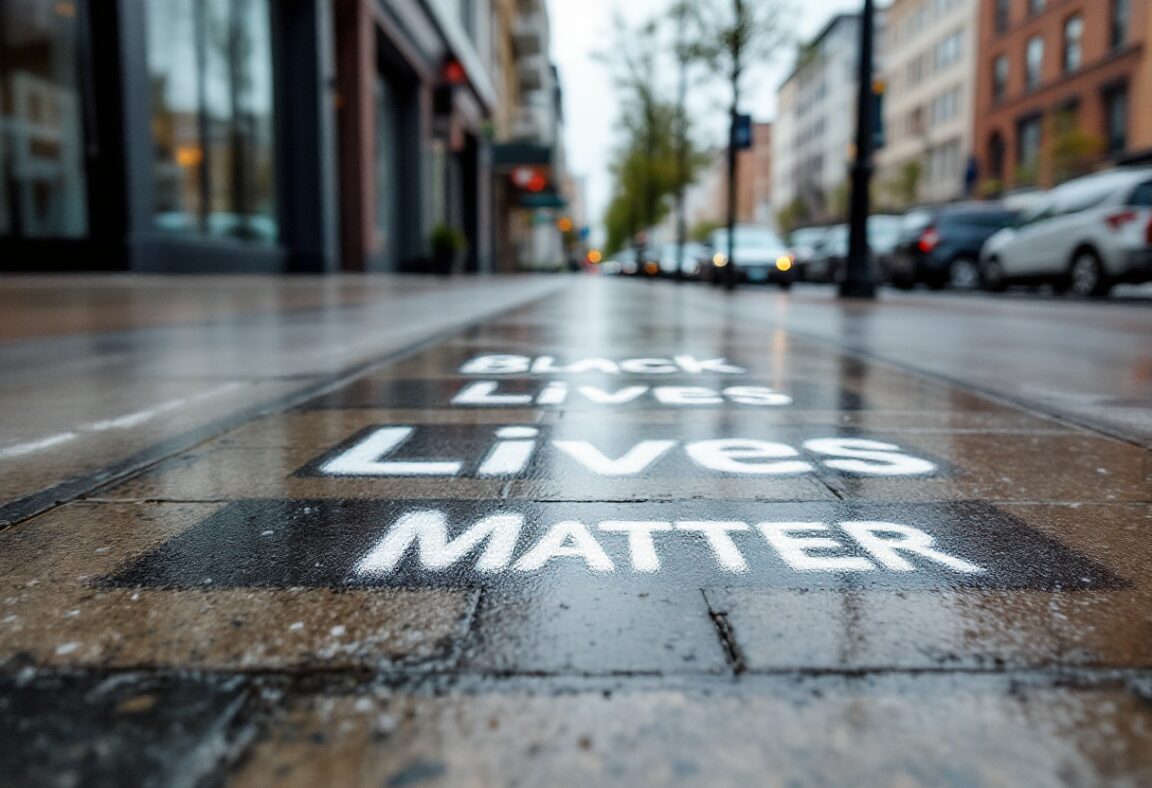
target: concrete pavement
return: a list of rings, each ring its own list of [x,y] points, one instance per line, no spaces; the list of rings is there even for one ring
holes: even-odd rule
[[[83,490],[58,486],[54,445],[0,458],[31,508],[0,533],[0,734],[22,744],[0,754],[4,783],[511,785],[979,784],[1122,785],[1152,782],[1152,477],[1147,434],[1152,312],[1143,306],[900,295],[873,305],[839,304],[824,290],[744,290],[732,297],[701,287],[559,277],[434,291],[420,286],[406,309],[394,284],[294,307],[271,305],[252,330],[243,296],[211,320],[189,320],[162,353],[120,356],[119,347],[155,347],[163,308],[111,327],[56,302],[58,338],[19,338],[24,320],[9,322],[3,352],[32,366],[4,382],[22,386],[2,407],[20,423],[51,427],[72,410],[49,394],[91,368],[97,380],[147,380],[160,369],[179,375],[184,350],[199,379],[304,375],[287,400],[278,389],[213,422],[212,406],[184,446],[162,435],[93,436]],[[401,340],[327,354],[402,313],[419,338],[468,321],[454,333],[372,364]],[[165,295],[156,295],[196,312],[196,294]],[[100,482],[100,441],[117,471]],[[54,365],[40,342],[74,350]],[[72,497],[47,505],[37,483]]]

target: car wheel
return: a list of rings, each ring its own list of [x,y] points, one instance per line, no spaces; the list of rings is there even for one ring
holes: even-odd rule
[[[949,270],[948,284],[951,289],[969,291],[977,289],[980,285],[981,279],[981,273],[978,261],[970,257],[962,256],[953,260]]]
[[[993,257],[984,261],[980,267],[980,282],[983,289],[990,292],[1001,292],[1006,289],[1006,285],[1001,264],[998,258]]]
[[[1098,297],[1106,295],[1111,288],[1098,255],[1090,249],[1084,249],[1076,254],[1069,270],[1069,290],[1075,295],[1082,297]]]
[[[778,285],[781,290],[788,291],[792,289],[793,284],[793,280],[782,280],[778,282]]]

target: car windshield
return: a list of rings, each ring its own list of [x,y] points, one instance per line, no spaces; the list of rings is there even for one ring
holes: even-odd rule
[[[869,218],[868,229],[869,242],[876,244],[894,244],[899,236],[901,229],[901,218],[893,216],[873,216]]]
[[[759,247],[766,246],[782,246],[783,242],[773,231],[763,228],[742,228],[738,227],[735,231],[735,238],[737,246],[748,247],[755,246]]]
[[[790,237],[790,243],[794,246],[805,246],[817,244],[828,230],[821,228],[808,228],[794,231]]]
[[[735,240],[736,246],[745,248],[754,247],[784,247],[783,241],[772,231],[766,228],[746,227],[737,227],[735,231]],[[710,238],[711,246],[718,251],[723,251],[728,242],[727,230],[716,230]]]

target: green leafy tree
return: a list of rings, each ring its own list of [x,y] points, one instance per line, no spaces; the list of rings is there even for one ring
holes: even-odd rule
[[[665,218],[671,209],[670,199],[693,181],[707,159],[692,140],[689,120],[680,103],[662,96],[660,74],[668,49],[661,44],[659,26],[652,21],[633,29],[617,18],[618,39],[610,55],[602,56],[613,69],[617,90],[622,96],[622,110],[618,125],[620,140],[612,159],[613,193],[604,218],[608,250],[617,251]]]
[[[772,61],[789,38],[786,18],[790,9],[784,0],[681,0],[676,7],[681,12],[687,14],[692,23],[693,37],[686,51],[696,60],[707,66],[714,75],[725,82],[730,92],[728,158],[727,226],[729,230],[729,265],[725,267],[725,285],[730,289],[735,286],[736,277],[733,241],[737,207],[736,202],[738,157],[735,145],[736,129],[745,83],[751,71]]]

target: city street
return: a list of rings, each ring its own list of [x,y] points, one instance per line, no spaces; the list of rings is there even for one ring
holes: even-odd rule
[[[589,276],[164,278],[109,276],[0,279],[0,616],[0,738],[0,784],[9,785],[1017,785],[1136,785],[1152,783],[1152,305],[1144,289],[1107,301],[1038,296],[883,292],[876,302],[837,301],[832,287],[742,288],[731,295],[705,285]]]

